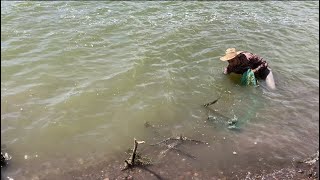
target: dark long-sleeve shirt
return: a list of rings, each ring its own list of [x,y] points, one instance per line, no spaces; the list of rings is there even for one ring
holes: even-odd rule
[[[259,78],[265,79],[266,75],[268,75],[269,72],[265,72],[268,71],[267,67],[266,62],[263,58],[257,55],[253,54],[249,52],[241,52],[238,56],[240,63],[236,65],[230,65],[230,63],[227,67],[227,72],[228,74],[232,72],[239,74],[243,74],[245,72],[249,69],[251,69],[253,70],[259,67],[262,67],[255,72],[255,76]]]

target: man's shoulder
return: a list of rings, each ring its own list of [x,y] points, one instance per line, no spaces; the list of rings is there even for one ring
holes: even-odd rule
[[[248,51],[241,51],[240,54],[248,55],[252,55],[254,54]]]
[[[240,50],[238,54],[239,58],[243,58],[250,59],[253,55],[253,54],[247,51],[241,51],[240,53]]]
[[[241,55],[245,57],[249,60],[252,59],[259,58],[259,56],[250,52],[246,51],[244,51],[238,55]]]

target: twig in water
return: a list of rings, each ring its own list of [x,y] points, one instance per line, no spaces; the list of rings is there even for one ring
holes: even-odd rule
[[[202,141],[190,139],[181,135],[180,136],[173,138],[168,138],[162,141],[155,144],[152,144],[153,147],[155,145],[164,146],[163,143],[168,148],[160,152],[160,157],[164,157],[168,151],[173,150],[177,151],[182,154],[190,158],[195,159],[196,159],[196,157],[189,154],[178,149],[176,148],[180,145],[187,141],[193,142],[197,144],[199,143],[202,144],[209,144],[207,143]],[[175,141],[167,144],[166,143],[171,140],[173,140]]]
[[[125,170],[129,168],[131,168],[135,165],[134,161],[135,162],[136,153],[138,145],[139,144],[146,143],[143,141],[137,141],[134,137],[134,148],[132,152],[131,157],[129,159],[125,160],[125,164],[126,162],[124,169],[122,170]]]
[[[155,144],[151,144],[151,146],[153,146],[163,144],[171,140],[175,140],[186,141],[196,142],[195,143],[207,144],[207,143],[202,141],[190,139],[186,137],[184,137],[181,135],[177,137],[171,137],[159,142]]]
[[[204,107],[207,107],[211,105],[216,103],[220,98],[219,96],[217,99],[211,102],[204,104]]]

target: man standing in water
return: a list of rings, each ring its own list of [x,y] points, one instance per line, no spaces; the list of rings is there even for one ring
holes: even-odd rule
[[[275,89],[275,84],[272,72],[270,68],[268,67],[268,63],[260,57],[256,55],[249,52],[243,51],[238,51],[237,52],[235,48],[227,48],[225,56],[221,57],[220,60],[225,61],[229,63],[227,67],[224,68],[224,74],[228,74],[232,72],[236,73],[237,74],[241,74],[245,73],[248,69],[251,69],[255,76],[257,78],[265,80],[267,85],[270,89]]]

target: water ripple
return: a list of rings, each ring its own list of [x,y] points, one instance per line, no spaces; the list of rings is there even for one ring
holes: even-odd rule
[[[252,141],[264,142],[264,148],[271,151],[269,155],[280,159],[308,153],[308,143],[318,144],[317,140],[319,123],[319,61],[319,3],[315,2],[243,2],[236,3],[222,2],[128,2],[17,2],[1,1],[1,128],[4,142],[21,151],[16,154],[29,151],[47,154],[40,161],[63,158],[67,152],[76,158],[87,150],[84,146],[96,148],[98,154],[122,150],[132,136],[144,138],[149,138],[150,134],[146,133],[143,124],[147,121],[153,124],[159,124],[159,134],[188,132],[195,136],[201,131],[206,133],[208,137],[230,138],[234,146],[252,153],[259,154],[259,149],[251,148]],[[273,70],[277,86],[277,91],[267,91],[262,80],[260,88],[247,88],[239,85],[240,76],[234,75],[226,76],[221,72],[227,64],[218,60],[228,47],[235,47],[239,50],[247,50],[262,56],[267,60]],[[243,125],[242,133],[232,133],[216,124],[204,122],[209,115],[218,116],[213,112],[218,112],[228,117],[236,116]],[[206,111],[201,105],[218,97],[222,98],[211,108],[218,111]],[[227,144],[220,143],[216,148],[220,149],[231,148]],[[28,167],[19,161],[20,167]],[[218,157],[211,154],[212,159]]]

